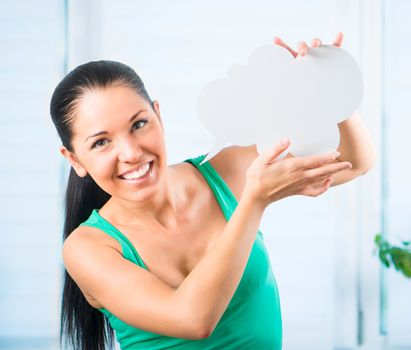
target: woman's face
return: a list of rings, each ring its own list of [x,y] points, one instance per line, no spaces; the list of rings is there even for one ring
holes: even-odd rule
[[[76,106],[73,122],[73,136],[72,143],[74,152],[70,152],[62,145],[61,152],[70,162],[79,176],[83,177],[88,173],[103,190],[113,196],[126,200],[141,201],[150,197],[160,186],[167,169],[167,164],[163,125],[161,120],[158,102],[154,100],[154,111],[150,104],[129,87],[116,85],[105,88],[86,92]],[[145,164],[151,162],[148,175],[141,177],[147,168]]]

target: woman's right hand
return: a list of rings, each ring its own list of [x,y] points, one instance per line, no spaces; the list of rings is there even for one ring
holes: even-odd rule
[[[325,192],[329,187],[333,180],[331,176],[338,172],[352,167],[351,163],[347,162],[333,163],[339,152],[316,156],[285,158],[277,161],[275,159],[289,147],[290,141],[283,145],[280,142],[270,149],[258,156],[248,168],[246,174],[246,182],[244,190],[247,194],[252,196],[254,200],[260,203],[265,207],[277,200],[293,195],[305,195],[315,197]]]

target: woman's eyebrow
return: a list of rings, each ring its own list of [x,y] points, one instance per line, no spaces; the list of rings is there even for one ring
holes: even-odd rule
[[[94,134],[88,136],[84,141],[85,142],[90,138],[106,134],[108,134],[108,132],[106,131],[101,131]],[[129,122],[130,123],[142,112],[147,110],[141,110],[139,111],[130,117]]]

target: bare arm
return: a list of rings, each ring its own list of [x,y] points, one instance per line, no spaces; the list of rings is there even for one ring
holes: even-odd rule
[[[376,150],[370,134],[359,113],[355,112],[351,117],[340,123],[338,125],[340,132],[340,143],[337,150],[342,154],[338,158],[339,161],[349,161],[353,166],[351,170],[361,174],[364,174],[372,167],[376,160],[377,156]]]
[[[210,334],[217,324],[228,305],[239,283],[249,257],[258,229],[265,208],[257,204],[248,194],[244,193],[223,232],[212,248],[196,266],[177,289],[176,298],[185,300],[187,307],[202,317],[200,322],[204,325],[206,335]]]

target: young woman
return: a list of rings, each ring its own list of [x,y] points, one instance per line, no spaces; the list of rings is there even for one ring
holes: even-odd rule
[[[51,115],[62,142],[61,152],[72,166],[67,187],[63,255],[66,270],[62,303],[60,342],[63,338],[77,349],[96,350],[114,344],[114,331],[122,349],[280,349],[282,332],[280,304],[276,285],[262,233],[258,229],[264,211],[270,203],[292,195],[318,196],[334,185],[348,181],[366,172],[371,165],[374,156],[369,136],[356,117],[340,125],[341,136],[340,157],[338,152],[319,156],[296,158],[290,154],[282,160],[275,160],[290,145],[288,140],[258,156],[255,146],[226,148],[208,162],[200,165],[206,154],[168,166],[163,127],[158,101],[151,100],[140,78],[130,67],[114,61],[96,61],[81,65],[68,74],[56,87],[51,100]],[[302,44],[299,51],[307,50]]]

